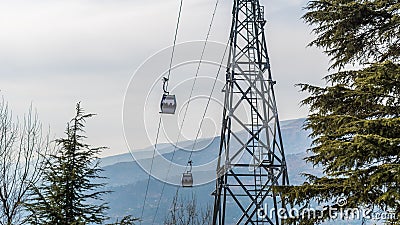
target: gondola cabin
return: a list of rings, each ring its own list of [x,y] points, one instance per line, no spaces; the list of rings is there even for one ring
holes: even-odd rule
[[[175,95],[163,94],[160,107],[161,107],[161,112],[159,113],[166,114],[175,114],[176,106],[177,106],[176,99]]]
[[[189,171],[184,173],[183,172],[182,181],[182,187],[192,187],[193,185],[193,177],[191,172]]]

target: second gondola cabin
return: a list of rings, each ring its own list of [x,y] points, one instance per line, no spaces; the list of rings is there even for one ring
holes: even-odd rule
[[[182,187],[193,187],[193,177],[191,172],[189,171],[184,173],[183,172],[182,181]]]

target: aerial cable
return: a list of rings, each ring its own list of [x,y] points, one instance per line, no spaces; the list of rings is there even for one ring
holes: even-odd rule
[[[164,88],[163,88],[165,93],[168,93],[168,83],[170,78],[172,65],[175,53],[175,50],[177,39],[179,27],[180,22],[181,18],[183,2],[183,0],[181,0],[180,3],[178,17],[176,25],[175,33],[174,38],[172,51],[170,61],[168,72],[168,74],[166,78],[164,76]]]
[[[197,67],[196,74],[196,79],[199,72],[205,52],[206,48],[208,42],[212,27],[215,18],[217,7],[218,9],[219,0],[216,0],[216,1],[211,19],[208,31],[206,37],[205,44],[204,44],[199,63]],[[223,57],[221,62],[217,73],[213,84],[210,96],[209,95],[208,101],[206,105],[205,111],[202,118],[201,123],[199,124],[202,124],[209,106],[209,104],[211,99],[211,95],[213,94],[218,76],[221,69],[221,66],[226,54],[228,44],[227,44],[224,52]],[[191,159],[193,152],[195,146],[200,132],[201,126],[201,125],[200,126],[196,135],[195,143],[194,144],[191,150],[190,156],[186,168],[187,169],[189,165],[189,161],[191,165],[193,163]],[[191,95],[190,94],[188,105],[191,99]],[[194,84],[193,83],[192,89],[194,88]]]
[[[175,33],[174,38],[172,51],[170,61],[167,77],[164,77],[163,80],[164,81],[163,88],[164,93],[168,93],[168,82],[171,74],[171,70],[174,56],[178,33],[181,16],[183,5],[183,0],[181,0],[180,3],[178,17],[176,25]],[[162,116],[160,114],[155,144],[154,147],[153,152],[150,169],[146,187],[145,196],[141,212],[141,219],[140,224],[141,224],[143,220],[142,221],[143,216],[149,189],[150,180],[154,162],[155,154],[157,148],[160,129],[162,120]]]
[[[172,164],[177,148],[181,133],[186,117],[188,109],[190,104],[194,89],[203,59],[208,42],[211,31],[219,1],[220,0],[216,0],[216,3],[213,12],[211,20],[204,45],[202,51],[198,66],[196,72],[194,80],[190,93],[188,103],[185,109],[184,115],[179,130],[177,139],[174,148],[168,169],[167,171],[166,180],[168,179],[169,174]],[[165,183],[164,181],[163,185],[159,200],[158,201],[156,211],[153,218],[152,224],[154,224],[155,219],[157,215],[160,205],[161,200],[165,189]],[[225,51],[224,56],[225,58],[225,55],[226,51]],[[180,11],[181,13],[181,8]]]
[[[228,49],[229,44],[229,40],[228,43],[226,45],[223,56],[221,61],[216,75],[213,83],[211,91],[209,95],[205,109],[201,120],[199,126],[194,143],[192,146],[189,157],[188,162],[192,162],[192,158],[193,152],[197,143],[200,133],[203,122],[207,113],[212,96],[215,90],[216,85],[219,74],[222,68],[222,64],[224,60]],[[189,165],[187,165],[186,168],[187,169]]]
[[[143,203],[142,210],[141,208],[140,224],[142,224],[143,219],[144,209],[145,207],[148,194],[150,181],[152,172],[155,155],[155,153],[157,149],[159,134],[160,129],[162,120],[162,116],[160,114],[158,126],[155,143],[153,150],[153,153],[150,168],[147,183],[146,187],[145,196]]]

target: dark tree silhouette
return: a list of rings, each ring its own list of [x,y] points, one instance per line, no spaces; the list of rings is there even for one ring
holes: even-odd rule
[[[388,224],[400,224],[400,67],[399,63],[400,49],[400,4],[398,0],[311,0],[306,8],[305,21],[315,26],[314,31],[318,37],[310,44],[323,48],[332,60],[332,67],[340,70],[326,77],[327,86],[319,87],[307,84],[300,85],[301,89],[310,93],[309,97],[303,100],[303,104],[310,106],[311,111],[304,128],[312,130],[313,144],[309,150],[312,155],[305,159],[314,165],[322,166],[325,175],[320,177],[307,174],[308,182],[300,186],[284,188],[286,200],[292,204],[307,208],[314,202],[326,204],[330,209],[343,210],[357,208],[367,208],[372,211],[389,213],[387,218],[382,221]],[[326,210],[320,210],[319,217],[311,216],[290,219],[286,221],[293,224],[316,224],[334,217]],[[343,70],[343,66],[355,63],[363,68],[357,70]],[[346,202],[335,202],[339,199],[346,199]]]
[[[95,114],[85,114],[79,103],[76,106],[76,114],[72,120],[68,123],[66,131],[66,137],[61,139],[56,140],[59,146],[57,153],[51,156],[47,162],[43,178],[43,183],[39,186],[32,188],[32,199],[31,203],[28,207],[32,213],[31,224],[73,225],[88,224],[101,224],[108,218],[105,214],[105,211],[108,207],[101,197],[109,192],[104,190],[105,183],[95,183],[102,178],[99,174],[102,170],[99,166],[98,154],[104,147],[93,148],[84,142],[84,129],[86,120]]]

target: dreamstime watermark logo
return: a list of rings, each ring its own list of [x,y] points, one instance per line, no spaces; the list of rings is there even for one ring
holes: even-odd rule
[[[136,71],[132,77],[125,94],[123,110],[123,123],[125,139],[132,155],[142,168],[153,177],[163,182],[175,185],[181,185],[181,175],[188,170],[188,161],[193,160],[193,167],[194,185],[200,185],[216,180],[215,168],[217,168],[219,139],[214,139],[220,134],[222,117],[221,117],[224,105],[224,93],[226,64],[227,58],[223,60],[226,44],[214,42],[208,42],[203,57],[200,57],[204,46],[204,41],[193,41],[176,45],[172,66],[170,66],[172,46],[162,50],[147,59]],[[163,93],[163,77],[169,77],[168,90],[170,94],[176,96],[177,107],[174,115],[160,114],[160,104]],[[244,108],[238,107],[237,113],[241,112],[245,115],[249,115]]]
[[[352,220],[359,220],[363,219],[374,220],[388,220],[397,219],[397,214],[390,212],[375,212],[370,208],[346,208],[347,200],[344,198],[338,198],[333,206],[318,206],[314,208],[305,208],[301,209],[293,208],[289,209],[281,208],[277,209],[277,210],[273,208],[267,212],[265,209],[269,207],[266,204],[264,207],[257,210],[257,216],[261,219],[273,218],[277,215],[279,219],[320,219],[327,218],[331,219]]]

